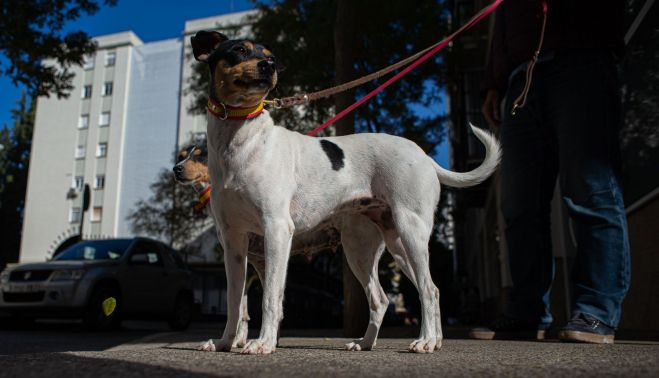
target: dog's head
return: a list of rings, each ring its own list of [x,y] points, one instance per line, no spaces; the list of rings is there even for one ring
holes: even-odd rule
[[[210,93],[211,97],[224,104],[235,107],[248,107],[256,105],[264,99],[267,95],[277,84],[277,74],[281,67],[272,52],[266,47],[248,40],[231,40],[223,34],[217,32],[199,31],[191,40],[195,60],[207,63],[211,73]]]
[[[180,151],[177,157],[177,162],[173,169],[176,181],[185,185],[195,185],[193,184],[205,185],[209,184],[210,180],[208,172],[208,152],[205,144],[193,145]]]

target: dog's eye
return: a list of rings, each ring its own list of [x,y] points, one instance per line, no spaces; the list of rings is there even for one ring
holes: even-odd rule
[[[245,54],[247,50],[246,49],[246,48],[242,46],[238,46],[233,49],[233,50],[238,53],[241,54]]]

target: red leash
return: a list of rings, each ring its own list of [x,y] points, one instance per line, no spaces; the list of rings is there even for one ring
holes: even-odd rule
[[[412,63],[400,72],[360,99],[327,121],[305,135],[312,136],[334,123],[390,85],[397,81],[453,41],[457,35],[479,23],[480,21],[494,11],[504,0],[495,0],[492,4],[482,10],[474,16],[465,24],[452,34],[442,41],[434,48]]]

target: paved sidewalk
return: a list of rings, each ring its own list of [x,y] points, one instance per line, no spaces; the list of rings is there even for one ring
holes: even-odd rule
[[[526,377],[545,376],[554,378],[562,376],[659,377],[659,342],[619,342],[614,345],[569,344],[552,341],[543,342],[483,341],[451,339],[445,341],[441,350],[429,355],[410,354],[406,350],[410,339],[380,339],[375,350],[370,352],[348,352],[341,349],[348,339],[330,338],[282,338],[281,345],[273,355],[265,356],[240,355],[236,349],[231,353],[198,352],[196,348],[200,341],[208,337],[208,331],[195,330],[183,333],[157,333],[100,351],[75,351],[20,354],[0,356],[0,376],[35,377],[186,377],[351,377],[370,377],[487,376]]]

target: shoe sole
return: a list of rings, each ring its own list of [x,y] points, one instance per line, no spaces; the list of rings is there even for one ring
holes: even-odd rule
[[[559,331],[559,338],[561,341],[578,342],[584,343],[605,344],[614,344],[614,335],[602,335],[593,333],[576,331]]]
[[[536,340],[540,341],[545,339],[545,330],[537,330],[539,331],[513,332],[473,331],[469,331],[469,337],[473,339],[484,340]]]

